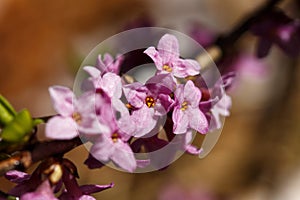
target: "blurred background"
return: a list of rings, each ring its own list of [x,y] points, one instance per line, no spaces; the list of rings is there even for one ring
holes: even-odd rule
[[[259,61],[248,56],[253,54],[256,39],[247,33],[236,46],[245,54],[236,69],[238,77],[230,92],[234,100],[231,115],[226,121],[221,137],[212,152],[203,159],[187,155],[183,156],[165,170],[143,174],[128,174],[105,167],[97,170],[89,170],[82,164],[88,153],[84,147],[77,148],[66,155],[78,165],[81,184],[106,184],[114,181],[116,187],[95,195],[96,199],[109,200],[113,199],[124,200],[182,200],[221,200],[225,199],[242,200],[300,200],[300,144],[300,87],[299,58],[293,59],[286,56],[278,49],[274,48],[268,57]],[[156,26],[170,28],[188,34],[195,24],[201,24],[217,34],[226,33],[249,13],[264,3],[263,0],[248,1],[244,0],[190,0],[183,2],[179,0],[152,1],[148,0],[113,0],[109,1],[91,0],[64,1],[16,0],[0,0],[0,93],[10,100],[13,105],[19,110],[26,107],[36,116],[42,116],[54,114],[47,89],[52,85],[63,85],[72,87],[76,72],[84,58],[95,46],[105,39],[133,25],[140,20],[149,20]],[[279,5],[294,14],[295,5],[290,1],[286,1]],[[12,186],[1,177],[0,188],[6,191]]]

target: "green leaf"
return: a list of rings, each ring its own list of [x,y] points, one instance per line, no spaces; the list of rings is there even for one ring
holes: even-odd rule
[[[17,114],[16,112],[10,103],[1,95],[0,96],[0,126],[4,126],[11,122],[16,115]]]
[[[2,140],[9,142],[19,142],[24,141],[24,137],[29,134],[30,134],[33,128],[33,121],[31,116],[28,110],[25,109],[18,113],[15,117],[10,123],[5,126],[1,133],[1,136]]]

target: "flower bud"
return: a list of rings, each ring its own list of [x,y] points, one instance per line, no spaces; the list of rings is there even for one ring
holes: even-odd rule
[[[20,142],[25,140],[26,139],[25,136],[29,134],[32,130],[34,125],[33,126],[33,121],[31,116],[28,110],[25,109],[18,113],[16,115],[3,129],[0,136],[2,140],[6,141],[7,142]]]
[[[16,114],[16,112],[9,102],[1,95],[0,96],[0,127],[3,126],[7,125],[8,123],[12,121]]]

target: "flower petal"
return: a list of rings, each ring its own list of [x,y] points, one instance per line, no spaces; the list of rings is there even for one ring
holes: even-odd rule
[[[73,106],[73,102],[74,98],[75,98],[73,93],[69,88],[60,86],[52,86],[54,87],[50,87],[49,90],[50,95],[53,102],[54,108],[58,113],[64,116],[68,116],[72,114],[74,109]]]
[[[156,66],[158,70],[162,70],[162,68],[164,64],[162,59],[158,51],[153,47],[151,47],[147,48],[144,52],[146,54],[152,59]]]
[[[179,57],[179,46],[177,38],[174,35],[166,34],[159,40],[159,42],[157,47],[159,54],[163,60],[163,64],[169,64],[178,59]]]
[[[207,133],[208,131],[208,123],[207,119],[203,113],[201,112],[199,108],[188,108],[186,111],[188,116],[189,124],[190,127],[195,130],[203,134]]]
[[[53,139],[58,139],[62,140],[66,139],[70,139],[74,138],[78,136],[78,131],[76,122],[71,118],[69,117],[56,116],[56,117],[51,118],[46,125],[46,128],[45,133],[46,137]]]
[[[102,78],[101,88],[107,93],[109,97],[120,98],[122,94],[122,87],[121,78],[117,75],[113,73],[107,72],[109,73],[104,74]]]
[[[191,144],[192,143],[193,135],[191,130],[187,131],[187,132],[185,136],[184,143],[184,150],[188,153],[194,155],[199,155],[203,150],[202,148],[198,148]]]
[[[22,200],[42,199],[53,200],[58,200],[54,195],[49,183],[48,179],[47,179],[40,185],[39,185],[37,189],[33,192],[23,194],[20,198]]]
[[[114,183],[110,183],[112,184],[104,185],[84,185],[80,186],[80,190],[85,194],[89,194],[88,195],[93,193],[97,193],[110,188],[114,187]]]
[[[182,111],[179,107],[175,107],[172,116],[173,124],[174,122],[173,130],[174,134],[181,134],[186,133],[188,126],[188,120],[189,120],[187,116],[184,111]]]
[[[128,101],[133,107],[138,108],[142,107],[144,104],[145,99],[147,95],[146,92],[148,91],[146,87],[144,87],[141,83],[137,82],[134,82],[134,83],[123,86],[124,95]]]
[[[6,171],[5,178],[14,183],[20,183],[24,181],[29,179],[30,177],[30,175],[24,172],[23,172],[16,170],[11,170],[7,172]]]
[[[135,126],[135,132],[130,135],[132,135],[136,137],[141,137],[145,135],[151,131],[155,126],[157,122],[157,119],[155,119],[154,112],[155,112],[154,109],[150,108],[148,108],[145,104],[143,107],[137,110],[133,111],[131,116],[130,117],[131,122],[132,126]]]
[[[117,141],[119,142],[114,143],[116,150],[111,156],[111,160],[116,164],[123,169],[128,170],[126,171],[132,172],[136,169],[137,165],[134,155],[131,149],[128,144],[123,142],[120,140]]]
[[[109,161],[110,158],[113,153],[114,155],[115,149],[113,143],[111,139],[112,138],[107,137],[107,136],[103,134],[99,136],[91,148],[90,152],[94,158],[100,161],[101,162],[105,162]]]
[[[194,108],[199,106],[199,104],[201,97],[201,92],[199,88],[198,89],[190,79],[185,85],[184,88],[184,99]]]
[[[88,158],[85,160],[84,164],[88,166],[89,169],[93,169],[100,168],[104,166],[105,165],[98,160],[94,158],[92,154],[89,154]]]
[[[101,76],[101,72],[96,68],[91,66],[86,66],[83,68],[85,72],[86,71],[92,78],[99,78]]]

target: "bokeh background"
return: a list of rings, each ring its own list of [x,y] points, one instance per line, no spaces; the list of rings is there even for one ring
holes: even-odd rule
[[[270,55],[258,63],[240,63],[237,80],[230,92],[233,98],[233,106],[231,116],[227,119],[221,136],[216,146],[210,154],[202,160],[186,154],[165,170],[143,174],[128,174],[105,167],[97,170],[88,170],[82,163],[88,153],[82,146],[66,155],[78,165],[81,184],[93,183],[104,184],[115,182],[114,188],[95,195],[96,199],[109,200],[113,199],[124,200],[182,200],[220,200],[224,199],[243,200],[296,200],[300,199],[300,136],[300,87],[299,58],[292,59],[284,55],[280,50],[273,48]],[[147,18],[159,26],[174,29],[188,34],[194,23],[199,23],[218,33],[226,33],[249,13],[261,5],[263,0],[248,1],[244,0],[190,0],[186,1],[174,0],[113,0],[109,1],[91,0],[55,0],[51,1],[29,0],[0,0],[0,93],[9,99],[17,109],[27,108],[36,116],[54,114],[47,89],[52,85],[63,85],[72,87],[76,72],[85,56],[101,41],[123,30],[135,21]],[[256,39],[247,33],[238,43],[238,47],[244,52],[253,53]],[[279,5],[294,14],[298,8],[289,0]],[[0,188],[6,191],[12,186],[1,177]]]

